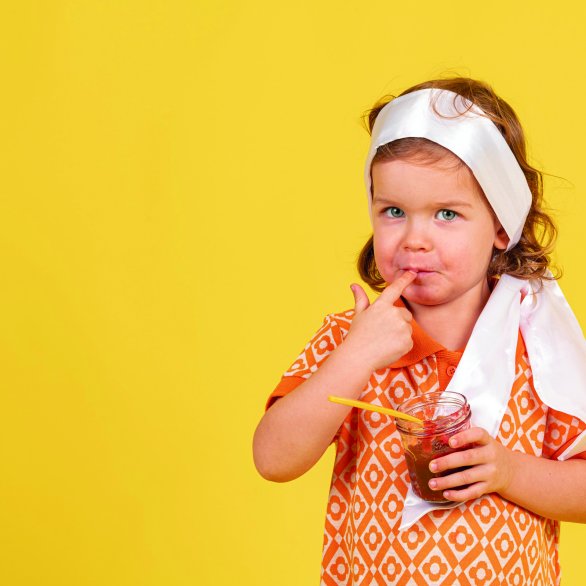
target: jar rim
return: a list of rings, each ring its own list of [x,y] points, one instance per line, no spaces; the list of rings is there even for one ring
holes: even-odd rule
[[[463,394],[452,391],[447,391],[431,391],[410,398],[402,402],[397,409],[402,412],[409,414],[413,414],[427,405],[453,405],[454,409],[447,415],[438,417],[430,420],[434,423],[432,431],[423,427],[419,424],[396,418],[395,421],[397,428],[402,432],[418,436],[423,436],[432,434],[449,432],[452,428],[459,425],[470,416],[470,407],[466,398]]]

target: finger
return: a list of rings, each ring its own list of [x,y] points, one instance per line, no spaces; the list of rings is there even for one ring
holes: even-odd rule
[[[444,476],[435,477],[429,480],[429,487],[433,490],[443,490],[463,488],[474,483],[483,481],[486,482],[490,474],[490,467],[481,465],[479,466],[474,466],[461,470],[461,469],[451,474]]]
[[[397,309],[404,320],[408,322],[412,321],[413,317],[411,312],[405,308],[399,307],[395,308]]]
[[[478,482],[459,490],[452,489],[444,491],[443,494],[444,498],[456,502],[465,502],[469,500],[476,499],[489,492],[490,492],[487,482]]]
[[[417,274],[410,271],[406,271],[398,278],[386,287],[381,294],[379,298],[384,300],[390,303],[394,303],[401,295],[404,289],[415,280]]]
[[[370,302],[368,297],[360,285],[356,284],[352,284],[350,287],[352,291],[354,297],[355,303],[355,313],[358,314],[365,310],[368,306],[369,308]]]
[[[486,430],[480,427],[470,427],[469,429],[455,434],[450,438],[449,443],[450,447],[455,448],[471,444],[484,445],[488,445],[492,439]]]
[[[486,462],[486,457],[483,448],[471,448],[469,449],[455,452],[439,458],[434,459],[429,465],[430,470],[435,473],[439,473],[466,466],[475,466]]]

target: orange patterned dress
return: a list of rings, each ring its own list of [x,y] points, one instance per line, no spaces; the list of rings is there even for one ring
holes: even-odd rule
[[[434,584],[548,586],[560,583],[560,569],[558,556],[559,522],[539,516],[492,493],[449,510],[432,511],[406,530],[398,530],[409,480],[398,430],[390,419],[376,413],[353,409],[336,435],[336,455],[326,514],[321,579],[321,585],[430,585]],[[579,419],[548,408],[536,395],[523,339],[519,336],[516,359],[517,366],[515,381],[497,439],[508,448],[552,459],[586,429],[586,425]],[[411,351],[389,367],[373,372],[359,399],[395,408],[404,400],[423,392],[446,388],[462,354],[448,351],[429,336],[413,321],[414,346]],[[294,389],[315,371],[347,334],[354,311],[327,315],[324,323],[286,373],[269,398],[266,406]]]

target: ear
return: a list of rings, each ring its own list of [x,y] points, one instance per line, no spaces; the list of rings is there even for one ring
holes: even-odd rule
[[[495,234],[494,247],[500,250],[505,250],[507,247],[510,240],[509,236],[506,233],[504,229],[501,224],[497,222],[496,225],[496,230]]]

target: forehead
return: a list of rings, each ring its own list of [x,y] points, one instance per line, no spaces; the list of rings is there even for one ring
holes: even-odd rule
[[[454,156],[445,158],[432,164],[421,161],[397,159],[389,161],[378,161],[373,164],[371,171],[373,187],[373,201],[379,199],[425,197],[431,199],[457,196],[470,201],[470,203],[483,201],[488,205],[481,188],[473,174],[467,166]]]

